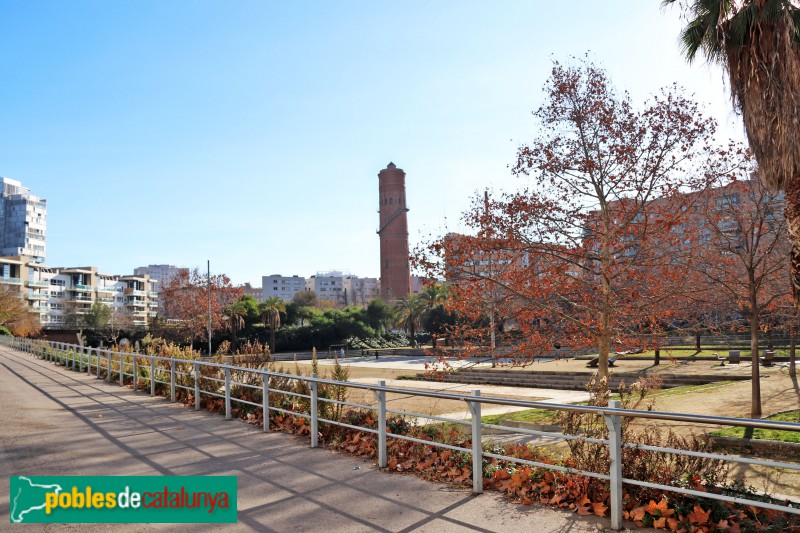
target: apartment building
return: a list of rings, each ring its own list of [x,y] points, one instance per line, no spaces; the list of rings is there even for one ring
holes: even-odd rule
[[[278,274],[274,274],[269,276],[262,276],[262,301],[272,297],[278,297],[286,301],[291,301],[295,294],[306,290],[306,279],[297,275],[291,276],[283,276]]]
[[[305,280],[305,290],[316,294],[319,299],[332,301],[344,305],[366,305],[372,299],[380,296],[380,281],[376,278],[363,278],[350,274],[335,271],[318,273]]]
[[[305,280],[305,291],[314,292],[318,299],[334,301],[334,302],[344,304],[344,284],[345,276],[342,272],[335,271],[318,273]]]
[[[248,295],[254,298],[255,301],[259,302],[263,301],[264,297],[263,296],[263,292],[261,287],[254,287],[248,282],[240,286],[244,295]]]
[[[343,299],[345,305],[367,305],[369,301],[380,296],[380,286],[378,278],[362,278],[355,276],[345,276],[342,283],[343,291]]]
[[[156,281],[155,287],[155,291],[159,292],[161,288],[168,285],[172,279],[182,273],[188,273],[188,268],[164,264],[153,264],[145,266],[134,268],[134,275],[139,276],[147,276],[151,279]]]
[[[97,267],[48,267],[24,256],[0,257],[0,289],[13,290],[26,300],[31,311],[37,313],[44,328],[74,327],[79,324],[81,316],[86,314],[94,303],[102,303],[111,307],[116,317],[129,321],[133,327],[146,327],[149,320],[157,314],[158,296],[155,290],[156,282],[145,275],[111,275],[99,273]]]
[[[30,194],[30,190],[22,185],[19,181],[4,177],[0,177],[0,256],[24,256],[29,257],[31,262],[44,263],[46,256],[46,217],[47,209],[46,200]]]

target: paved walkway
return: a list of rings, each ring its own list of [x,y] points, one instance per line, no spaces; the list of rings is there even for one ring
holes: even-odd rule
[[[164,400],[109,384],[5,348],[0,348],[0,479],[0,524],[6,524],[9,509],[8,478],[13,475],[238,475],[239,517],[238,525],[203,525],[201,530],[278,532],[303,531],[345,532],[480,531],[588,532],[602,529],[608,522],[545,508],[515,506],[492,492],[474,497],[469,491],[423,481],[413,476],[384,473],[360,459],[322,449],[309,449],[306,440],[280,433],[263,433],[260,429],[238,421],[227,422],[218,415],[193,411]],[[198,531],[198,526],[148,525],[74,525],[26,526],[27,531]]]

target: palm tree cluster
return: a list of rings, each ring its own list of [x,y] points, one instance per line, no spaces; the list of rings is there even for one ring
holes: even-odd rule
[[[420,328],[425,317],[436,308],[444,303],[447,297],[447,290],[446,286],[438,284],[433,284],[428,286],[419,294],[413,294],[396,302],[394,308],[396,320],[396,325],[406,331],[411,338],[412,346],[416,346],[416,333]],[[432,342],[435,348],[435,335]]]

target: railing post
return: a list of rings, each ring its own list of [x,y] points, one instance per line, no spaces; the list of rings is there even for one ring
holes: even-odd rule
[[[124,355],[121,351],[119,359],[119,386],[122,387],[124,386]]]
[[[622,492],[622,447],[621,418],[617,415],[603,413],[603,417],[608,428],[609,451],[610,457],[610,507],[611,529],[616,530],[622,529],[622,513],[623,509]],[[620,408],[620,400],[611,400],[607,407],[616,409]]]
[[[200,368],[198,363],[194,363],[194,386],[195,406],[195,410],[201,410],[200,381]]]
[[[155,395],[155,358],[151,356],[150,361],[150,395],[153,396]]]
[[[476,401],[467,400],[472,419],[472,465],[473,493],[483,493],[483,475],[482,452],[483,454],[482,441],[481,408],[481,403]],[[472,396],[476,397],[480,397],[480,390],[472,390]]]
[[[224,379],[225,391],[225,416],[226,420],[231,420],[231,398],[230,375],[230,369],[226,367],[224,370],[225,380]]]
[[[106,379],[107,383],[111,383],[111,369],[112,357],[112,353],[110,350],[107,354],[107,374]]]
[[[263,382],[262,395],[262,403],[263,425],[263,431],[268,433],[270,422],[270,411],[269,396],[270,380],[270,376],[266,374],[262,375]]]
[[[386,418],[386,391],[373,391],[378,402],[378,464],[379,468],[385,468],[387,465],[387,441]],[[385,381],[381,380],[377,383],[379,387],[385,387]]]
[[[81,347],[79,354],[79,372],[83,373],[84,365],[84,355],[85,349]]]
[[[136,392],[138,387],[138,356],[134,355],[132,360],[133,364],[133,370],[132,383],[133,391]]]
[[[171,402],[176,402],[176,395],[175,364],[175,360],[170,360],[170,398]]]
[[[310,423],[311,445],[312,449],[318,447],[318,385],[314,380],[310,384],[311,393],[310,414]],[[311,375],[312,379],[317,377],[317,373],[312,373]]]
[[[86,367],[87,377],[91,376],[92,362],[92,349],[90,348],[86,350],[87,354],[87,369]]]

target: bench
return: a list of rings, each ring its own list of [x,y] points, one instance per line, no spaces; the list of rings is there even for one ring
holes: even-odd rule
[[[586,366],[589,368],[597,368],[599,365],[599,357],[595,357],[588,362]],[[617,358],[617,354],[612,354],[608,359],[608,367],[615,367],[614,363],[616,362]]]
[[[730,364],[740,364],[741,358],[739,350],[730,350],[728,357],[723,356],[721,357],[717,355],[717,360],[722,361],[723,365],[726,361]]]

